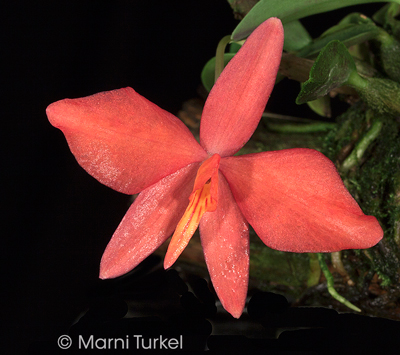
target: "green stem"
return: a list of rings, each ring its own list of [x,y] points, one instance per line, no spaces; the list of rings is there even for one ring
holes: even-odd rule
[[[368,80],[359,75],[357,71],[355,70],[353,70],[350,75],[347,81],[346,80],[346,84],[356,89],[357,90],[362,90],[367,88],[368,84]]]
[[[222,72],[224,68],[224,57],[225,49],[227,45],[231,41],[231,37],[232,36],[228,35],[224,37],[223,37],[218,44],[216,52],[215,73],[215,82],[219,76]]]
[[[350,278],[345,268],[344,267],[341,257],[341,251],[337,251],[339,252],[332,252],[331,255],[331,260],[332,264],[334,267],[347,283],[348,285],[352,286],[355,284],[354,283]]]
[[[285,124],[267,123],[268,128],[273,131],[283,133],[309,133],[327,131],[332,129],[336,127],[336,123],[320,122],[304,124]]]
[[[297,117],[293,116],[283,115],[270,112],[264,112],[262,115],[263,118],[270,118],[282,120],[296,121],[301,122],[314,122],[313,120],[306,118]]]
[[[392,116],[398,116],[400,113],[400,83],[389,79],[381,78],[363,78],[368,81],[368,85],[363,89],[357,89],[358,93],[362,99],[367,105],[375,111],[382,114],[388,114]]]
[[[309,276],[307,282],[307,287],[309,287],[316,286],[319,282],[321,273],[321,269],[319,263],[317,255],[313,253],[308,253],[310,260],[309,259],[310,267],[310,271]]]
[[[332,274],[331,274],[325,261],[324,255],[321,253],[317,253],[319,263],[323,273],[327,281],[327,285],[328,291],[333,298],[334,298],[349,308],[355,311],[360,312],[361,312],[361,309],[360,309],[354,305],[342,296],[338,294],[334,287],[334,280]]]
[[[376,120],[370,129],[357,144],[351,153],[344,161],[342,165],[342,171],[346,172],[357,164],[364,154],[366,150],[369,146],[378,136],[381,130],[382,126],[382,121]]]

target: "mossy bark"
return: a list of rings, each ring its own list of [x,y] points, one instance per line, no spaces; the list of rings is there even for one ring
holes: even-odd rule
[[[342,253],[343,264],[351,279],[355,286],[344,285],[343,293],[351,293],[363,311],[370,314],[399,319],[400,305],[398,301],[400,294],[399,279],[400,275],[399,225],[399,206],[400,146],[399,134],[400,126],[399,117],[391,115],[382,115],[367,108],[363,103],[359,102],[337,119],[338,124],[337,129],[329,133],[326,137],[322,151],[335,162],[346,186],[360,205],[365,214],[372,215],[378,219],[384,231],[384,239],[374,247],[368,250],[349,250]],[[347,163],[352,154],[362,140],[368,141],[367,145],[355,163],[349,168]],[[374,127],[379,127],[379,134],[375,134]]]

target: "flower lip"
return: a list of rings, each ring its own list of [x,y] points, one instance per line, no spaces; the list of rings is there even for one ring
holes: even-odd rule
[[[192,194],[197,190],[201,189],[210,179],[211,183],[211,189],[212,187],[211,193],[214,200],[218,200],[218,191],[214,189],[218,187],[218,179],[217,175],[221,158],[219,154],[215,154],[203,162],[198,171],[194,185]],[[189,199],[190,200],[192,196],[190,196]]]
[[[177,259],[189,242],[197,228],[204,213],[209,212],[214,212],[218,204],[218,169],[221,158],[218,154],[214,154],[213,156],[204,161],[198,170],[192,192],[189,198],[189,204],[181,219],[178,224],[176,229],[172,237],[164,260],[164,267],[169,268]]]

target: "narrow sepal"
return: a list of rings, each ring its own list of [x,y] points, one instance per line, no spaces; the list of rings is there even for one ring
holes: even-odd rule
[[[203,147],[210,154],[218,153],[222,156],[234,155],[250,138],[257,126],[273,88],[281,58],[283,45],[283,28],[279,19],[271,18],[259,26],[250,36],[242,47],[225,68],[212,89],[207,99],[202,116],[200,130],[200,140]]]
[[[197,228],[204,213],[215,211],[218,203],[218,168],[220,160],[220,156],[216,154],[211,157],[202,163],[198,170],[194,184],[193,190],[189,198],[189,202],[183,216],[179,222],[172,237],[164,260],[164,268],[170,268],[186,247]]]

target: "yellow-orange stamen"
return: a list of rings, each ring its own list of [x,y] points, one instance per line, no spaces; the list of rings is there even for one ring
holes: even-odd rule
[[[172,237],[164,261],[164,267],[167,268],[173,264],[187,245],[197,228],[204,213],[215,211],[217,207],[218,185],[218,171],[220,156],[215,154],[201,165],[197,173],[194,185],[194,189],[189,198],[189,204],[180,220]]]

